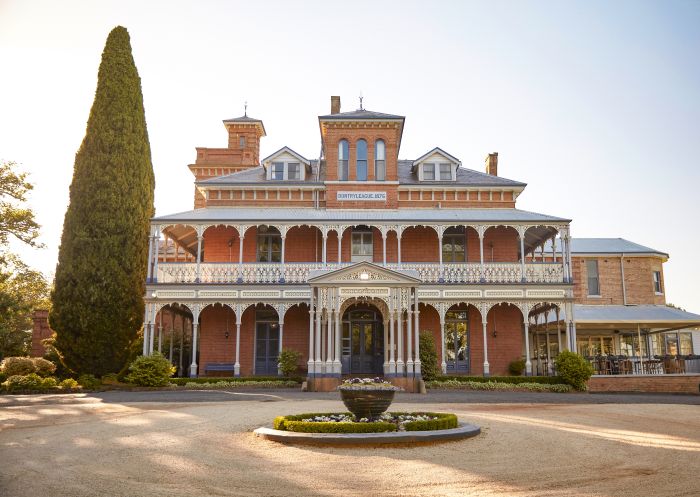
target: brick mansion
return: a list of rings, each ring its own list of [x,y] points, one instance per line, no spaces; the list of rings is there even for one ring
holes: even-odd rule
[[[383,375],[410,389],[421,376],[419,331],[433,334],[440,366],[444,374],[504,375],[513,360],[525,359],[525,374],[552,374],[553,360],[562,350],[574,350],[588,357],[615,355],[630,357],[639,369],[656,356],[692,354],[700,349],[699,316],[666,305],[663,266],[668,254],[622,239],[571,238],[570,219],[518,209],[516,203],[527,184],[499,176],[498,153],[487,154],[484,167],[460,163],[458,151],[434,147],[412,160],[399,159],[405,117],[366,110],[341,111],[340,97],[331,97],[331,113],[317,117],[323,147],[319,158],[310,159],[296,152],[292,143],[261,159],[259,146],[266,133],[263,121],[246,115],[223,121],[229,142],[226,148],[197,148],[195,163],[188,165],[194,176],[194,210],[152,218],[144,332],[144,355],[159,349],[172,360],[181,376],[278,375],[277,357],[283,348],[301,352],[300,370],[314,389],[329,389],[345,375]]]

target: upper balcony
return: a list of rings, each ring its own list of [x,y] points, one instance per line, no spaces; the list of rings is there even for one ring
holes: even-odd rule
[[[415,271],[425,284],[571,284],[568,220],[513,209],[399,210],[330,211],[318,209],[208,209],[153,219],[148,276],[149,283],[266,284],[304,284],[312,270],[333,270],[356,262],[367,261],[392,269]]]

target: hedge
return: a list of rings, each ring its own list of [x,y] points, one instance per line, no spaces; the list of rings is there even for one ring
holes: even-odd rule
[[[477,376],[447,375],[441,375],[434,380],[438,382],[450,380],[462,382],[478,382],[482,383],[491,382],[496,382],[513,384],[526,383],[557,384],[565,384],[566,382],[561,378],[557,376],[489,376],[491,377]]]
[[[231,383],[236,382],[258,382],[281,381],[290,381],[299,384],[303,381],[301,377],[262,376],[256,376],[254,377],[212,377],[190,378],[170,378],[170,383],[180,386],[186,385],[188,383],[204,383],[206,384],[222,382],[227,382]]]
[[[487,390],[491,391],[498,390],[523,390],[539,392],[546,392],[567,393],[571,391],[572,387],[566,384],[525,383],[527,382],[515,383],[509,383],[490,381],[485,382],[469,381],[460,381],[446,380],[440,381],[426,382],[426,387],[430,389],[442,389]]]
[[[438,419],[422,421],[412,421],[404,424],[405,430],[408,431],[430,431],[457,428],[458,424],[458,419],[455,414],[447,413],[425,412],[403,413],[395,412],[391,412],[392,415],[425,415],[438,418]]]
[[[288,431],[306,433],[376,433],[396,431],[397,428],[395,424],[386,422],[369,422],[365,423],[347,422],[304,422],[303,419],[311,418],[317,416],[325,416],[339,413],[308,413],[298,415],[280,416],[274,419],[273,425],[274,429]],[[350,413],[343,413],[349,415],[353,415]]]

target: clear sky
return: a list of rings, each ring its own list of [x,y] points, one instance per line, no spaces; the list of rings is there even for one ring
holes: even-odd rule
[[[243,114],[243,101],[249,101],[249,115],[264,120],[268,136],[262,140],[262,157],[286,144],[309,158],[318,158],[320,143],[317,116],[330,112],[330,95],[341,95],[344,111],[357,109],[360,91],[367,109],[407,116],[400,157],[410,160],[437,145],[461,159],[463,166],[483,171],[485,154],[499,151],[499,175],[529,183],[517,207],[573,219],[572,235],[582,237],[623,237],[671,254],[665,270],[668,301],[700,313],[700,204],[700,1],[533,2],[515,1],[332,2],[200,1],[0,1],[0,158],[20,162],[36,186],[30,202],[43,228],[44,251],[16,248],[29,263],[51,275],[54,270],[75,154],[83,138],[103,46],[109,31],[118,24],[128,28],[142,83],[155,172],[158,215],[192,209],[193,179],[186,165],[195,161],[195,146],[226,146],[226,135],[221,120]]]

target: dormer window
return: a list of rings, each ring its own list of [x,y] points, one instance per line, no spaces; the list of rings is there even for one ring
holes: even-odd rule
[[[440,180],[443,181],[447,181],[452,180],[452,168],[451,164],[447,163],[441,163],[439,164],[440,176]]]
[[[288,179],[291,180],[299,180],[300,178],[300,164],[298,163],[288,163]]]
[[[310,162],[300,155],[287,147],[284,147],[262,161],[266,175],[266,179],[273,181],[305,181],[311,170]]]
[[[423,166],[423,180],[428,181],[434,181],[435,179],[435,164],[433,163],[425,163]]]
[[[271,179],[276,180],[284,180],[284,163],[282,162],[273,162],[272,165],[272,172]]]

